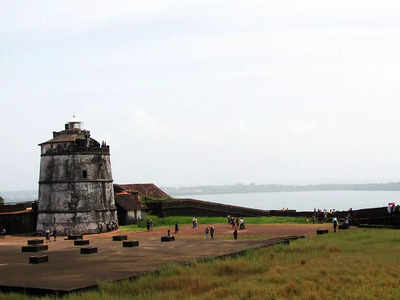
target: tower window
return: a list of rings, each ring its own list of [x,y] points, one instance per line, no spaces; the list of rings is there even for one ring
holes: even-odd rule
[[[82,176],[85,180],[87,177],[87,170],[83,170],[82,172]]]

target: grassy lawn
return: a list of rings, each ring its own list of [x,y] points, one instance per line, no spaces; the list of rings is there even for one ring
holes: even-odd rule
[[[383,229],[358,229],[329,234],[292,242],[289,246],[281,246],[249,251],[242,257],[211,261],[206,263],[194,263],[190,266],[167,265],[158,273],[149,274],[136,281],[124,281],[117,283],[103,283],[98,291],[87,292],[79,295],[67,295],[64,300],[115,299],[261,299],[400,299],[400,231]],[[0,299],[34,299],[24,295],[0,295]]]
[[[306,224],[306,218],[302,217],[273,217],[252,217],[244,218],[246,224],[281,224],[285,223],[290,224]],[[180,225],[185,224],[192,224],[192,216],[177,216],[160,218],[156,216],[149,216],[146,218],[151,218],[153,222],[154,227],[174,225],[176,222]],[[216,224],[227,223],[227,219],[223,217],[198,217],[199,224]],[[121,226],[119,227],[126,231],[143,231],[146,227],[146,219],[138,224],[131,225]]]

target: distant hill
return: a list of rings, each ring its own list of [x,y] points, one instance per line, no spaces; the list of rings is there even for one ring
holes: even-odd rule
[[[238,193],[274,192],[290,192],[313,191],[400,191],[400,183],[372,183],[370,184],[330,184],[308,185],[287,185],[271,184],[259,185],[253,184],[245,185],[245,184],[206,186],[176,187],[162,187],[169,194],[173,196],[186,195],[219,194]]]

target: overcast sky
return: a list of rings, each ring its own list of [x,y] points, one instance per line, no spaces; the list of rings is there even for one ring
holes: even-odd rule
[[[105,140],[110,144],[114,181],[118,183],[153,182],[163,186],[247,183],[281,183],[286,184],[383,182],[400,180],[400,1],[320,1],[211,0],[93,1],[33,1],[3,1],[0,5],[0,152],[0,190],[37,189],[40,160],[39,143],[49,139],[53,130],[61,130],[75,112],[96,140]]]

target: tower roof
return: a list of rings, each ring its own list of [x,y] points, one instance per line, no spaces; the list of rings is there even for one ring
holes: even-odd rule
[[[83,135],[75,134],[60,134],[49,140],[38,145],[41,145],[51,143],[59,143],[70,142],[74,142],[78,139],[80,138],[84,138]],[[83,137],[80,137],[81,136]]]
[[[74,114],[71,121],[67,122],[65,125],[65,130],[57,132],[53,132],[53,138],[47,141],[40,144],[38,145],[57,143],[74,142],[77,140],[81,139],[85,139],[90,136],[90,135],[89,131],[82,130],[81,128],[82,122],[78,120],[78,119],[75,114]]]

